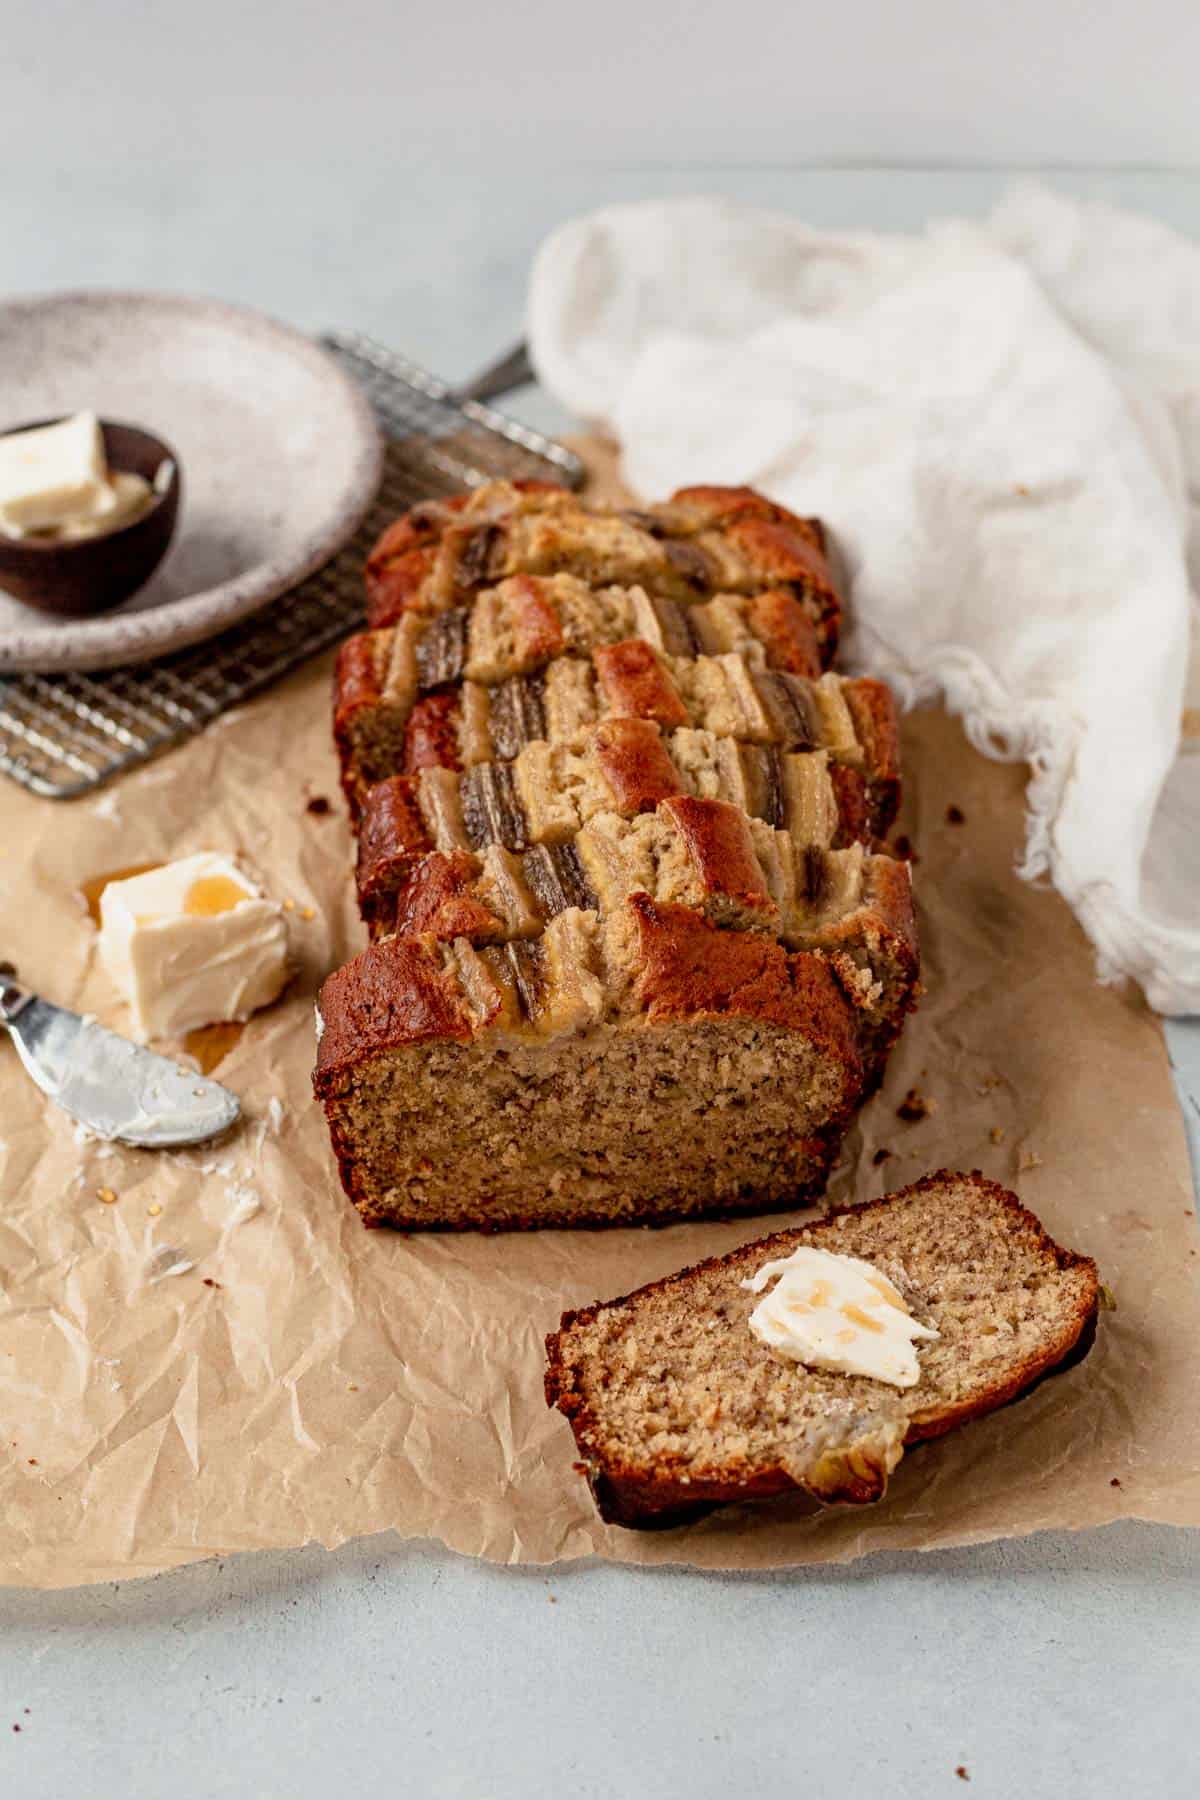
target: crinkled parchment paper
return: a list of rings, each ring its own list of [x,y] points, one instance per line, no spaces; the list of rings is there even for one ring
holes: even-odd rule
[[[25,1078],[10,1044],[0,1043],[0,1581],[53,1587],[154,1571],[215,1553],[343,1540],[388,1528],[511,1562],[583,1557],[748,1568],[849,1558],[877,1548],[932,1547],[1130,1517],[1200,1524],[1200,1411],[1195,1402],[1200,1320],[1200,1252],[1184,1138],[1158,1023],[1136,1002],[1094,984],[1090,952],[1064,904],[1014,878],[1024,771],[983,761],[942,715],[917,715],[906,725],[907,831],[914,845],[928,995],[852,1137],[831,1191],[837,1201],[874,1196],[941,1165],[978,1168],[1015,1188],[1058,1238],[1095,1256],[1115,1300],[1087,1362],[1010,1409],[906,1458],[883,1505],[810,1515],[801,1504],[729,1510],[687,1530],[643,1537],[600,1526],[573,1463],[571,1432],[542,1400],[542,1338],[565,1307],[616,1293],[791,1221],[789,1217],[648,1231],[408,1238],[364,1230],[337,1187],[322,1120],[310,1097],[314,994],[322,975],[361,946],[328,727],[329,660],[325,658],[97,798],[67,805],[39,800],[0,780],[0,948],[45,995],[121,1028],[122,1008],[99,967],[79,886],[97,875],[206,848],[241,852],[291,911],[300,973],[283,1001],[253,1021],[218,1071],[243,1100],[246,1121],[225,1144],[155,1155],[84,1141]],[[932,1102],[928,1117],[905,1123],[896,1107],[913,1086]],[[335,803],[328,814],[305,809],[314,794]]]

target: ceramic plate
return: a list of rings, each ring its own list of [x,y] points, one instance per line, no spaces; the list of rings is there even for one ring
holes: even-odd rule
[[[116,421],[142,425],[174,446],[182,471],[182,510],[171,549],[148,584],[118,609],[88,620],[58,621],[0,593],[0,670],[89,670],[142,661],[202,640],[285,593],[334,554],[360,524],[379,483],[383,444],[368,400],[329,357],[305,336],[252,311],[184,296],[96,291],[0,303],[0,429],[85,408]]]

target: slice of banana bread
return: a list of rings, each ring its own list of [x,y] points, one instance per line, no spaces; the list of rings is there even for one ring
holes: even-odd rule
[[[381,853],[378,834],[363,832],[360,855],[363,910],[374,937],[425,935],[444,941],[463,936],[476,946],[537,938],[551,920],[571,907],[610,916],[636,893],[657,903],[684,906],[725,929],[766,932],[789,948],[816,951],[829,958],[872,1040],[870,1062],[890,1045],[918,991],[919,962],[908,865],[889,856],[865,855],[861,843],[839,851],[796,842],[726,803],[678,796],[632,819],[599,812],[571,840],[531,845],[520,854],[495,839],[480,851],[460,843],[432,849],[422,821],[405,816],[403,797],[387,791],[387,853]],[[377,808],[367,823],[381,823]]]
[[[430,631],[471,615],[463,611],[428,622],[414,615],[393,629],[365,633],[346,641],[335,671],[334,726],[344,789],[353,814],[372,782],[431,764],[461,767],[485,760],[512,760],[534,740],[574,747],[602,720],[638,718],[671,730],[688,726],[752,745],[798,749],[827,747],[851,767],[869,759],[881,789],[890,782],[893,814],[898,787],[895,713],[889,690],[880,682],[808,675],[788,666],[785,647],[749,637],[727,650],[672,653],[641,636],[565,646],[546,633],[540,662],[488,681],[463,671],[507,667],[450,654],[437,659],[423,654]],[[595,595],[598,617],[604,593]]]
[[[899,798],[898,735],[893,697],[882,682],[826,674],[815,680],[770,666],[761,648],[686,658],[666,655],[642,638],[596,648],[587,656],[560,654],[532,674],[516,674],[491,686],[464,678],[424,691],[413,659],[396,654],[408,626],[349,639],[339,658],[335,679],[334,729],[345,793],[354,815],[373,782],[429,766],[468,767],[483,761],[514,760],[536,741],[578,751],[600,724],[627,718],[655,724],[664,732],[697,732],[763,751],[827,749],[840,765],[868,771],[883,830],[891,823]],[[689,739],[674,740],[684,753]]]
[[[637,894],[606,919],[572,908],[554,917],[537,940],[485,947],[415,937],[383,939],[327,980],[320,994],[316,1093],[324,1104],[344,1186],[367,1222],[411,1229],[487,1229],[644,1223],[779,1208],[821,1191],[864,1082],[857,1013],[827,960],[788,950],[764,933],[717,929],[695,912]]]
[[[1091,1345],[1097,1311],[1098,1273],[1091,1259],[1060,1248],[1012,1194],[979,1175],[942,1171],[888,1197],[743,1247],[613,1301],[564,1315],[559,1331],[547,1338],[546,1399],[568,1417],[598,1509],[607,1521],[634,1527],[672,1526],[726,1502],[763,1498],[799,1488],[825,1503],[876,1501],[904,1450],[1017,1399],[1045,1376],[1080,1359]],[[917,1385],[900,1389],[881,1379],[836,1373],[784,1359],[752,1333],[748,1321],[759,1297],[744,1285],[764,1264],[787,1257],[801,1244],[864,1260],[892,1284],[915,1319],[938,1334],[920,1345]]]
[[[697,732],[665,734],[648,721],[618,719],[596,728],[577,751],[536,742],[511,764],[481,763],[462,772],[430,767],[376,784],[369,791],[359,824],[357,883],[363,916],[372,924],[419,859],[430,853],[487,855],[494,848],[530,857],[530,873],[543,866],[573,871],[581,856],[602,859],[604,843],[611,840],[619,869],[623,844],[634,854],[625,879],[633,879],[640,864],[636,847],[655,836],[651,815],[676,825],[738,813],[741,836],[768,872],[767,882],[780,901],[821,878],[820,864],[802,873],[797,867],[810,851],[839,851],[873,842],[881,809],[863,772],[830,761],[827,751],[792,753],[744,746]]]
[[[641,586],[649,595],[686,604],[718,594],[753,594],[779,588],[796,597],[811,617],[825,666],[835,654],[841,611],[826,532],[819,521],[799,518],[749,489],[709,487],[681,490],[666,504],[641,511],[591,507],[566,490],[545,484],[495,482],[453,500],[422,503],[392,525],[373,550],[367,564],[368,621],[372,627],[394,624],[408,612],[438,613],[459,605],[480,589],[513,576],[574,575],[592,587]]]

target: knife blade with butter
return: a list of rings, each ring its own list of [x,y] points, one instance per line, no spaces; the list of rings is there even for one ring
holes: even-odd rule
[[[102,1138],[150,1148],[179,1147],[204,1141],[231,1127],[241,1113],[238,1099],[220,1084],[187,1070],[82,1016],[43,1000],[19,984],[9,964],[0,964],[0,1022],[13,1038],[18,1055],[37,1087],[88,1131]]]

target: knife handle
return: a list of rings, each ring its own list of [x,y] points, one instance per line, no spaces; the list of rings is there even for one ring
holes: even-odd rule
[[[20,1014],[36,997],[32,992],[22,987],[16,980],[16,971],[12,963],[0,962],[0,1025],[6,1026],[14,1022]]]

